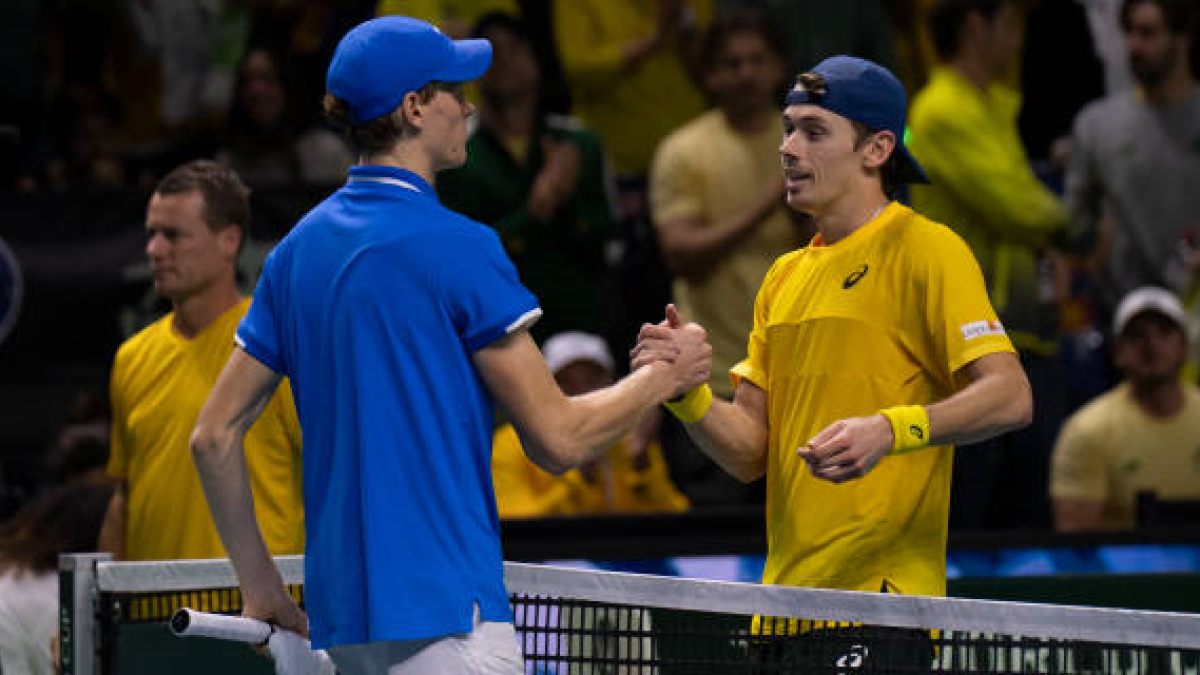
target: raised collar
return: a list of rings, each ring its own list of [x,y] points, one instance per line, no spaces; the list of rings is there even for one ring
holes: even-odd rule
[[[387,185],[420,193],[436,199],[436,193],[433,187],[421,177],[413,172],[396,167],[377,165],[356,165],[350,168],[348,182],[360,184],[365,183]]]

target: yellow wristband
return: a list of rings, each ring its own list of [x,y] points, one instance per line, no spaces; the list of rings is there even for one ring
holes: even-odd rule
[[[929,423],[928,414],[925,407],[918,405],[898,406],[885,409],[879,412],[890,422],[894,438],[892,450],[889,454],[901,454],[925,448],[929,445]]]
[[[694,388],[681,398],[677,400],[663,402],[663,406],[684,423],[694,423],[703,418],[711,405],[713,398],[712,390],[705,384]]]

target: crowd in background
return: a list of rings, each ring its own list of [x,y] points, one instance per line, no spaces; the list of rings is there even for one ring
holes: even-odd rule
[[[546,311],[533,333],[539,344],[562,332],[584,332],[608,344],[592,361],[618,375],[641,322],[658,321],[669,300],[713,329],[715,392],[728,395],[727,368],[743,356],[754,292],[773,257],[807,242],[812,224],[784,208],[778,174],[778,105],[795,75],[833,53],[855,54],[885,64],[902,79],[913,102],[911,147],[934,181],[931,189],[898,196],[960,231],[980,260],[996,305],[1031,375],[1040,416],[1032,431],[971,454],[957,476],[952,525],[961,528],[1049,528],[1052,446],[1067,415],[1114,384],[1118,374],[1109,366],[1112,315],[1122,295],[1142,285],[1165,286],[1190,306],[1195,296],[1200,176],[1200,93],[1195,83],[1197,41],[1183,59],[1192,72],[1158,101],[1145,92],[1165,90],[1161,41],[1195,31],[1169,12],[1200,13],[1195,0],[1141,3],[1161,8],[1167,37],[1140,34],[1117,0],[1052,0],[1006,3],[1012,16],[985,11],[936,23],[935,0],[410,0],[300,2],[285,0],[13,0],[0,9],[0,59],[8,66],[0,98],[4,199],[79,200],[94,207],[112,193],[146,194],[162,175],[182,161],[210,157],[232,168],[256,192],[309,186],[312,200],[341,182],[354,158],[353,148],[320,119],[325,70],[337,38],[368,17],[396,12],[430,20],[455,37],[487,36],[495,47],[495,66],[467,94],[478,106],[467,166],[440,176],[437,189],[447,205],[497,229],[522,278]],[[762,487],[739,485],[702,457],[671,420],[649,419],[640,431],[650,458],[622,455],[546,489],[577,489],[541,513],[619,510],[610,472],[654,470],[656,502],[668,510],[756,504]],[[72,473],[103,465],[107,455],[105,395],[84,388],[59,430],[40,447],[5,448],[8,463],[36,462],[44,471],[1,494],[3,516]],[[159,306],[139,296],[127,303],[152,314]],[[121,323],[123,339],[145,322]],[[32,328],[18,320],[13,336]],[[84,264],[63,255],[62,267]],[[24,316],[38,312],[29,296]],[[73,341],[93,339],[82,328]]]

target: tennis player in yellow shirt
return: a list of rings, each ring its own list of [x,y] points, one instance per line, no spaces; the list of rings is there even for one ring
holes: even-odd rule
[[[1032,409],[1030,386],[987,296],[979,266],[962,238],[890,198],[898,184],[929,180],[901,143],[907,100],[902,86],[888,70],[863,59],[837,56],[801,75],[786,100],[781,154],[789,207],[812,215],[818,232],[808,246],[780,257],[767,274],[756,300],[747,356],[730,371],[736,386],[733,402],[715,400],[703,385],[668,405],[702,449],[731,474],[745,482],[766,475],[768,551],[763,583],[943,596],[953,444],[981,440],[1028,424]],[[656,326],[644,326],[632,355],[634,368],[672,356],[678,315],[668,306],[668,319]],[[865,646],[853,660],[866,658]]]

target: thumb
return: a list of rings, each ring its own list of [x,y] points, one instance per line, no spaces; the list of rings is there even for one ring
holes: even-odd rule
[[[668,304],[666,307],[666,315],[668,326],[672,328],[680,328],[682,325],[682,320],[678,311],[674,304]]]

